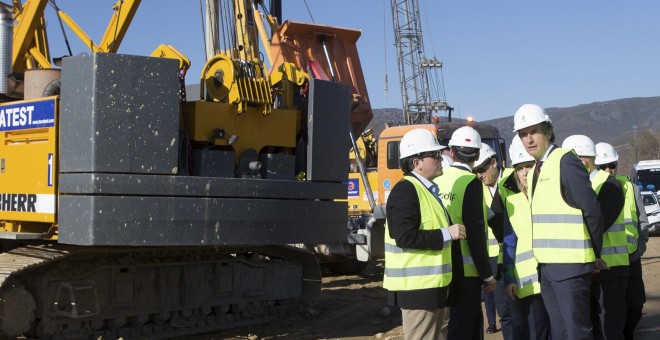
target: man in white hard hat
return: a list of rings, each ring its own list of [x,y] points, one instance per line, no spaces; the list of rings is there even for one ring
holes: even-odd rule
[[[430,131],[423,129],[414,129],[404,135],[400,143],[400,165],[405,177],[394,186],[388,198],[386,207],[385,242],[385,267],[383,287],[388,290],[388,304],[399,306],[402,311],[402,320],[405,339],[438,339],[442,337],[441,329],[448,292],[448,286],[452,279],[452,265],[451,240],[465,239],[465,226],[458,224],[452,224],[449,216],[438,195],[439,189],[431,180],[443,174],[440,150],[444,148]]]
[[[610,144],[601,142],[595,145],[596,153],[595,164],[603,171],[608,172],[620,182],[625,191],[625,201],[624,212],[629,213],[624,215],[626,234],[628,242],[629,267],[630,275],[627,280],[625,299],[626,303],[626,315],[623,333],[626,340],[632,340],[634,336],[634,331],[642,316],[643,306],[646,300],[645,289],[642,274],[641,257],[645,252],[648,239],[648,220],[638,187],[630,182],[626,176],[617,176],[618,154],[615,148]]]
[[[533,171],[529,198],[531,202],[533,253],[538,262],[541,281],[541,292],[550,320],[552,337],[559,339],[589,339],[593,337],[590,315],[590,288],[592,280],[592,274],[597,268],[596,259],[600,258],[603,229],[603,218],[598,201],[584,166],[578,157],[570,150],[557,147],[554,143],[555,137],[551,120],[540,106],[533,104],[523,104],[514,115],[514,130],[521,139],[526,150],[536,161]]]
[[[448,339],[481,339],[483,335],[483,319],[480,302],[482,287],[487,291],[493,291],[496,283],[490,265],[486,245],[487,220],[483,192],[483,186],[472,172],[473,163],[478,159],[481,146],[481,139],[479,134],[473,127],[465,126],[454,131],[449,142],[450,152],[453,162],[452,166],[444,170],[444,174],[433,181],[441,187],[441,198],[446,207],[453,222],[463,224],[466,229],[466,240],[461,240],[459,246],[454,249],[456,257],[462,259],[462,266],[454,266],[454,278],[450,292],[450,316],[447,335]]]
[[[605,229],[603,236],[603,246],[601,252],[601,258],[608,268],[593,275],[592,287],[591,310],[594,338],[599,339],[618,339],[622,338],[625,321],[626,302],[625,295],[629,266],[627,240],[624,223],[624,194],[621,184],[607,172],[597,168],[595,163],[596,153],[595,143],[586,135],[573,135],[566,138],[562,144],[562,148],[574,150],[587,169],[591,181],[601,207]]]
[[[504,278],[507,294],[515,304],[519,307],[523,321],[523,335],[517,339],[551,340],[550,324],[547,312],[541,296],[541,291],[537,268],[539,264],[534,257],[529,255],[532,251],[532,221],[529,200],[528,182],[530,171],[535,163],[535,159],[527,153],[519,137],[515,136],[509,148],[509,154],[513,171],[507,179],[500,183],[500,190],[504,191],[505,185],[510,192],[505,199],[505,211],[503,253]]]
[[[507,296],[504,281],[502,275],[502,265],[501,246],[503,239],[504,204],[498,188],[498,182],[510,175],[512,171],[505,171],[499,165],[496,152],[487,143],[482,143],[479,156],[474,165],[473,171],[484,186],[484,197],[486,206],[490,209],[488,219],[488,251],[492,270],[495,275],[497,282],[495,291],[491,293],[485,293],[484,300],[488,317],[491,299],[494,299],[495,308],[500,317],[500,322],[504,339],[522,339],[523,329],[522,318],[517,304]],[[494,316],[489,317],[489,325],[485,332],[490,334],[496,332]]]

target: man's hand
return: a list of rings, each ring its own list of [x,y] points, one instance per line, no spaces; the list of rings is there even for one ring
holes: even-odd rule
[[[593,273],[594,274],[598,273],[602,270],[607,270],[611,269],[609,267],[602,259],[598,258],[595,263],[595,269]]]
[[[491,292],[495,290],[496,285],[496,281],[493,277],[492,279],[488,281],[484,281],[483,286],[483,290],[486,292]]]
[[[511,299],[515,300],[518,298],[517,295],[517,288],[518,290],[517,284],[513,283],[506,285],[505,289],[507,294]]]
[[[461,224],[454,224],[448,228],[451,236],[452,240],[456,240],[465,239],[466,237],[465,226]]]

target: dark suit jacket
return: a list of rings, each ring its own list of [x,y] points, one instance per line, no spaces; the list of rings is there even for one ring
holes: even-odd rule
[[[499,188],[497,188],[493,196],[492,201],[490,208],[494,215],[493,217],[488,220],[488,225],[491,229],[495,237],[499,243],[503,243],[503,232],[504,210],[504,206],[500,195]],[[490,195],[490,192],[484,192],[485,195]]]
[[[480,209],[483,205],[484,186],[476,177],[468,185],[464,194],[462,212],[463,223],[466,229],[466,239],[470,249],[471,255],[479,273],[479,277],[483,280],[488,278],[493,275],[490,265],[487,249],[487,239],[484,231],[486,226],[483,214]],[[466,171],[466,169],[460,168]]]

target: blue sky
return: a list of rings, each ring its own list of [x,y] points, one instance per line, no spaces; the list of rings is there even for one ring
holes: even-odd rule
[[[422,14],[426,56],[434,56],[444,62],[443,71],[447,100],[459,117],[473,116],[477,121],[509,116],[523,103],[535,103],[545,107],[564,107],[630,97],[660,96],[660,1],[648,0],[626,1],[570,0],[456,0],[452,1],[418,0]],[[401,107],[389,0],[306,0],[315,23],[360,29],[363,35],[357,43],[373,108]],[[143,0],[119,53],[149,54],[161,43],[173,45],[192,60],[192,66],[187,77],[187,83],[196,83],[204,61],[202,27],[198,0]],[[73,17],[95,41],[99,41],[112,13],[113,0],[96,0],[90,1],[58,0],[58,5]],[[284,19],[310,22],[311,18],[303,0],[283,0]],[[51,8],[46,8],[52,55],[65,54],[60,31]],[[71,31],[66,31],[75,54],[86,51]],[[385,73],[389,79],[389,94],[385,99],[384,83]]]

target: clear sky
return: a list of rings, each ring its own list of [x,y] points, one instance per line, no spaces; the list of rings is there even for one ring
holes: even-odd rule
[[[448,103],[456,109],[454,115],[460,117],[472,116],[477,120],[487,120],[512,115],[521,104],[529,102],[546,107],[568,107],[581,104],[631,97],[660,96],[660,0],[619,1],[609,0],[455,0],[451,1],[418,0],[422,14],[426,55],[444,61],[443,73]],[[389,0],[306,0],[315,23],[363,30],[358,47],[373,108],[401,107],[397,68]],[[143,0],[119,53],[149,54],[161,43],[173,45],[192,60],[192,66],[186,80],[188,84],[196,83],[204,61],[200,0]],[[115,0],[57,0],[58,5],[73,17],[95,41],[99,41],[110,17]],[[303,0],[283,0],[283,18],[311,22],[310,15]],[[65,53],[58,24],[50,7],[46,9],[53,56]],[[71,31],[66,31],[75,54],[86,51]],[[389,79],[389,93],[386,99],[384,87],[385,73]]]

